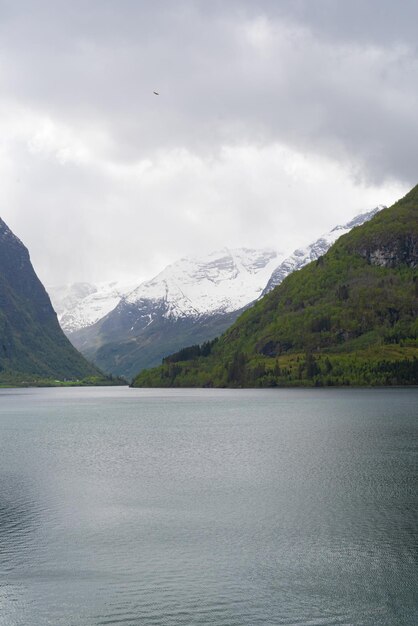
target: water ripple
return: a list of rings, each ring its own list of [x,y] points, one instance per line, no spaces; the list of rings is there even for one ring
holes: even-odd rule
[[[418,426],[416,420],[417,390],[326,392],[305,391],[169,392],[73,390],[40,390],[33,394],[5,394],[0,405],[0,626],[94,626],[112,624],[155,626],[312,626],[384,625],[409,626],[418,623],[418,533],[416,475]]]

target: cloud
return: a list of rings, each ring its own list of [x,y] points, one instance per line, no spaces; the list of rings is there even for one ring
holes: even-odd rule
[[[88,2],[38,1],[0,4],[0,132],[0,164],[3,174],[3,199],[0,213],[26,242],[42,278],[47,281],[114,278],[123,273],[141,277],[155,273],[165,263],[194,252],[229,245],[299,245],[333,225],[381,202],[390,203],[415,183],[417,150],[418,60],[414,31],[418,10],[411,1],[400,10],[387,0],[346,3],[297,1],[162,2],[92,0]]]
[[[198,254],[227,246],[272,247],[289,252],[338,223],[349,219],[356,213],[373,207],[380,201],[393,201],[404,192],[397,183],[384,188],[356,184],[346,170],[331,160],[312,154],[303,154],[278,144],[261,147],[249,145],[225,146],[216,158],[199,156],[185,149],[164,150],[154,158],[121,164],[90,157],[88,161],[59,158],[63,147],[48,140],[42,159],[32,151],[19,155],[23,168],[17,188],[23,188],[22,197],[17,199],[13,214],[13,227],[26,242],[32,238],[31,252],[36,267],[41,268],[41,277],[49,284],[71,280],[117,279],[123,276],[139,280],[152,275],[171,261],[186,255]],[[32,192],[30,210],[24,202],[29,188]],[[57,197],[64,203],[57,205]]]

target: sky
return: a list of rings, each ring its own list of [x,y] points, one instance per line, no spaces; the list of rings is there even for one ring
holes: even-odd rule
[[[312,241],[324,232],[379,204],[390,205],[417,183],[418,121],[418,53],[416,33],[418,6],[415,0],[402,0],[402,11],[393,0],[171,0],[0,0],[0,167],[2,186],[0,215],[29,249],[35,269],[46,286],[78,281],[139,280],[152,277],[167,264],[185,256],[200,255],[225,247],[272,247],[284,253]]]

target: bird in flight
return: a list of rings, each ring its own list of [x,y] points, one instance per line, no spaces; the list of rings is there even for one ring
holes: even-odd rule
[[[161,94],[157,93],[159,92],[153,91],[154,95],[158,96],[159,95]]]

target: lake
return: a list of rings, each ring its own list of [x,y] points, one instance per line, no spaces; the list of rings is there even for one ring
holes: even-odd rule
[[[416,625],[418,621],[418,497],[417,493],[418,389],[216,390],[153,390],[118,388],[0,390],[0,626],[193,625],[230,626],[283,625]]]

